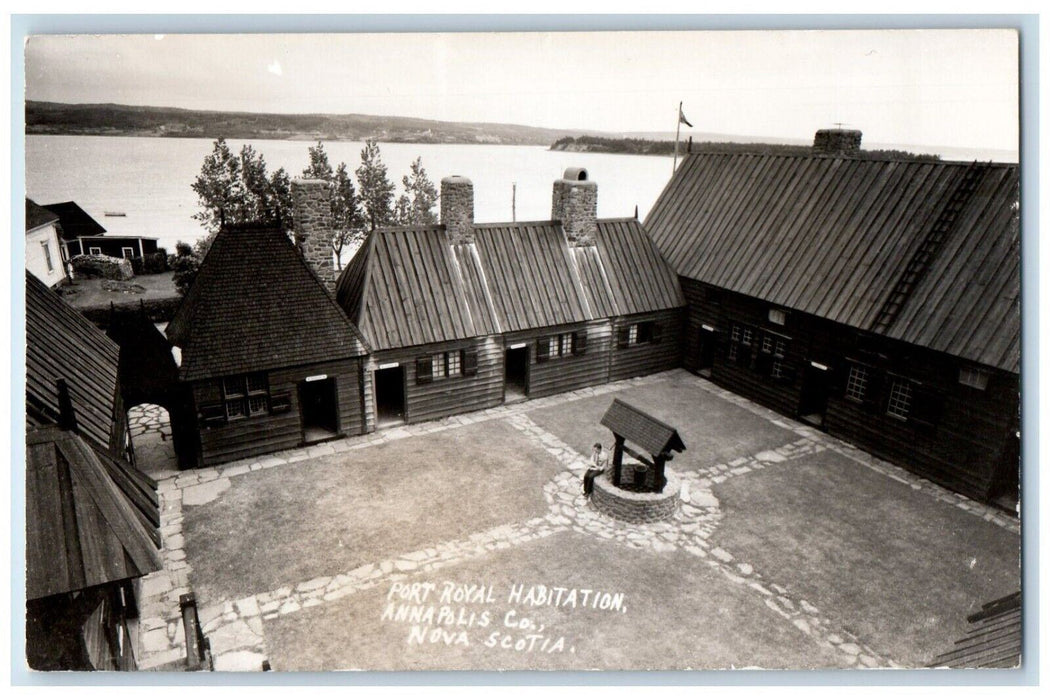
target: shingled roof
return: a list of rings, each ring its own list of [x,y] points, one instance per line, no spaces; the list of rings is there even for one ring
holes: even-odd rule
[[[74,201],[67,201],[58,203],[42,205],[58,217],[61,229],[61,237],[65,240],[74,240],[81,237],[102,235],[107,231]]]
[[[45,225],[58,221],[60,217],[26,197],[25,201],[26,211],[25,228],[27,233],[28,232]]]
[[[352,324],[286,234],[276,228],[241,226],[226,228],[216,236],[192,284],[166,331],[169,339],[182,350],[180,378],[187,381],[276,368],[296,366],[365,355],[369,351],[356,327]]]
[[[111,442],[118,391],[118,371],[119,347],[82,315],[65,302],[33,275],[26,272],[26,373],[27,415],[30,426],[57,422],[59,414],[57,379],[66,380],[78,424],[83,435],[104,450]]]
[[[52,425],[30,430],[27,441],[26,499],[26,598],[31,600],[142,576],[163,567],[159,551],[159,512],[155,482],[129,465],[111,458],[73,433]]]
[[[819,155],[690,154],[651,210],[645,226],[674,269],[682,276],[861,329],[873,331],[1007,371],[1019,371],[1018,167],[1014,165],[961,163]],[[921,269],[916,282],[909,275],[909,266]]]
[[[405,347],[536,328],[542,328],[679,307],[685,304],[677,279],[641,225],[634,219],[599,220],[595,246],[570,247],[559,221],[474,224],[473,243],[452,243],[444,226],[377,229],[369,237],[339,278],[337,299],[376,350]]]
[[[676,429],[645,412],[619,399],[614,399],[600,421],[601,425],[607,427],[615,434],[638,445],[651,454],[656,455],[665,452],[686,450],[686,448]]]
[[[1014,668],[1021,664],[1023,621],[1021,592],[1017,592],[1003,598],[984,604],[980,611],[967,617],[969,628],[965,636],[955,641],[954,648],[941,654],[928,665],[932,668]]]

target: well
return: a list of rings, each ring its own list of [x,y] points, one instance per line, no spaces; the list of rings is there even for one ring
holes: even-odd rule
[[[664,474],[666,481],[660,492],[631,490],[613,485],[609,471],[600,475],[594,481],[591,502],[598,511],[620,520],[632,523],[648,523],[671,519],[676,513],[680,504],[681,481],[670,471],[666,470]]]

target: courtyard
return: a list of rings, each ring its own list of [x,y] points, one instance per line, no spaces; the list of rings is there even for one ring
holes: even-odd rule
[[[923,666],[965,632],[966,617],[984,603],[1020,589],[1019,528],[1015,518],[963,498],[796,422],[773,413],[680,370],[210,468],[179,473],[160,480],[165,569],[143,580],[140,628],[144,651],[141,668],[161,667],[185,653],[177,597],[193,591],[218,670],[313,670],[519,669],[555,670],[891,668]],[[598,420],[616,396],[677,427],[688,449],[667,465],[684,484],[683,506],[673,521],[633,527],[597,513],[579,491],[591,444],[613,442]]]

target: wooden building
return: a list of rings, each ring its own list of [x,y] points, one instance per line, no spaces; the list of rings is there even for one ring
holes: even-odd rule
[[[59,218],[58,225],[61,240],[63,261],[68,261],[71,257],[82,254],[103,255],[120,258],[140,258],[158,251],[157,239],[150,237],[105,235],[107,230],[78,205],[72,201],[44,205],[45,209],[49,210]]]
[[[374,376],[375,395],[366,402],[368,426],[421,421],[673,368],[680,364],[679,328],[684,301],[676,279],[641,225],[634,219],[597,220],[597,188],[582,169],[573,169],[555,183],[551,221],[476,224],[473,214],[473,184],[466,178],[455,176],[442,179],[440,225],[386,228],[373,231],[338,280],[337,299],[373,349],[368,371]]]
[[[818,150],[804,156],[699,153],[688,155],[645,221],[657,245],[679,275],[690,308],[684,338],[684,366],[740,394],[805,421],[960,492],[982,499],[1017,498],[1020,364],[1018,166],[869,157],[858,151],[860,132],[848,132],[849,138],[829,142],[853,144],[853,150]]]
[[[185,440],[183,450],[192,449],[190,464],[210,465],[365,431],[362,403],[366,391],[364,365],[367,346],[290,238],[278,228],[253,226],[228,227],[219,232],[166,331],[169,340],[182,351],[178,379],[189,387],[198,423],[198,442],[192,446]]]
[[[45,670],[135,669],[134,641],[127,624],[137,616],[133,583],[143,575],[161,569],[158,501],[155,482],[128,462],[130,440],[120,398],[117,347],[107,337],[31,275],[27,274],[26,297],[27,354],[26,377],[27,452],[26,467],[26,652],[30,668]]]
[[[26,236],[25,267],[50,288],[67,281],[69,276],[58,227],[58,216],[27,198],[25,202],[25,230]]]

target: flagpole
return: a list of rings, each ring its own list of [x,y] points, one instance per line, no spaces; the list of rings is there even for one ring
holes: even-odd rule
[[[672,176],[676,172],[679,149],[679,143],[682,108],[682,102],[680,102],[676,116],[676,134],[674,152],[674,160],[672,172]]]

